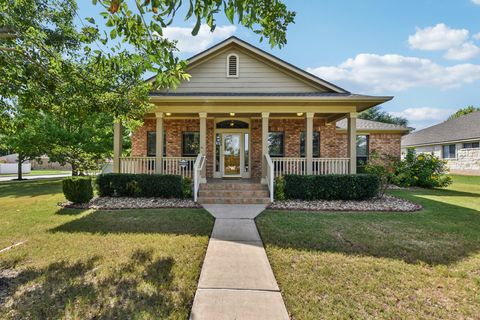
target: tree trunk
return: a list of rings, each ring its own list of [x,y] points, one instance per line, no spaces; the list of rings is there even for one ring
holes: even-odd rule
[[[17,176],[18,174],[17,178],[18,180],[22,180],[23,179],[22,170],[22,165],[24,161],[21,155],[19,153],[18,156],[18,167]]]
[[[72,172],[72,176],[77,176],[78,174],[76,167],[74,163],[71,163]]]

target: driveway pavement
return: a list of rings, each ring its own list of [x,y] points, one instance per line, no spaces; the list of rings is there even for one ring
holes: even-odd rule
[[[289,319],[288,314],[257,229],[253,219],[266,208],[262,205],[204,205],[205,209],[209,211],[216,219],[211,238],[208,247],[192,309],[190,320],[197,320],[207,319],[212,320],[220,319],[225,320],[234,319],[238,320],[263,319],[268,320]]]
[[[28,180],[41,179],[55,178],[66,177],[71,176],[71,174],[56,174],[54,175],[24,175],[23,178]],[[3,181],[11,181],[17,178],[15,177],[17,176],[13,177],[14,176],[2,177],[0,176],[0,182]]]

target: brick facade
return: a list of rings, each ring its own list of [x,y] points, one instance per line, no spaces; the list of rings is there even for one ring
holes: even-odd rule
[[[320,156],[329,158],[342,157],[347,157],[347,133],[337,133],[335,125],[325,123],[324,119],[314,119],[313,130],[320,132]],[[305,130],[305,119],[269,119],[269,132],[284,132],[285,157],[300,157],[300,133]],[[164,126],[167,138],[166,156],[182,156],[182,133],[199,131],[199,119],[164,119]],[[261,135],[262,119],[251,119],[250,131],[251,141],[251,177],[261,177],[262,146]],[[371,133],[369,137],[370,152],[374,150],[380,153],[386,153],[400,157],[401,147],[401,134],[393,134]],[[147,131],[155,131],[156,125],[155,119],[146,119],[143,126],[132,134],[132,156],[147,156]],[[213,177],[214,168],[213,167],[215,154],[214,149],[214,119],[207,119],[207,177]]]

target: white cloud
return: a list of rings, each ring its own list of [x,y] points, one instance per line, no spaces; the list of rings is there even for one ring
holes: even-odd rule
[[[192,28],[186,27],[167,27],[163,29],[163,35],[170,40],[178,40],[177,47],[182,53],[195,53],[206,49],[213,44],[214,41],[226,38],[232,35],[236,32],[236,26],[233,25],[217,26],[214,32],[210,32],[210,28],[207,24],[202,24],[197,35],[193,37],[191,34]]]
[[[403,91],[415,87],[435,87],[448,88],[457,87],[463,84],[471,83],[480,79],[480,65],[470,64],[459,64],[446,67],[435,63],[428,59],[424,59],[393,54],[384,55],[370,54],[358,54],[355,58],[351,58],[337,66],[332,66],[312,68],[307,68],[307,71],[312,73],[329,81],[335,82],[348,88],[367,90],[375,92],[382,92]]]
[[[451,48],[446,52],[444,56],[446,59],[453,60],[467,60],[475,57],[479,55],[480,55],[480,48],[471,42],[466,42],[459,47]]]
[[[480,5],[480,0],[472,0],[473,3],[477,5]]]
[[[450,109],[446,109],[430,107],[411,107],[398,112],[389,112],[394,116],[398,116],[406,118],[409,120],[409,126],[413,127],[417,130],[433,125],[445,120],[448,116],[454,112],[454,111]]]
[[[404,117],[412,121],[419,121],[432,120],[437,121],[444,120],[447,116],[451,114],[451,110],[431,107],[417,107],[415,108],[408,108],[403,110],[399,112],[390,112],[393,116],[397,116]]]
[[[477,40],[480,40],[480,33],[478,33],[474,35],[473,38]]]
[[[447,50],[451,48],[460,46],[468,39],[469,31],[465,29],[453,29],[442,23],[440,23],[433,27],[428,27],[423,29],[417,28],[414,35],[409,36],[408,41],[409,44],[412,49],[417,49],[426,51]]]

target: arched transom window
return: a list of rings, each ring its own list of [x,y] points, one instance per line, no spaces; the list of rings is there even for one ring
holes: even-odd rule
[[[239,59],[238,55],[234,54],[229,54],[227,57],[227,77],[239,77]]]

